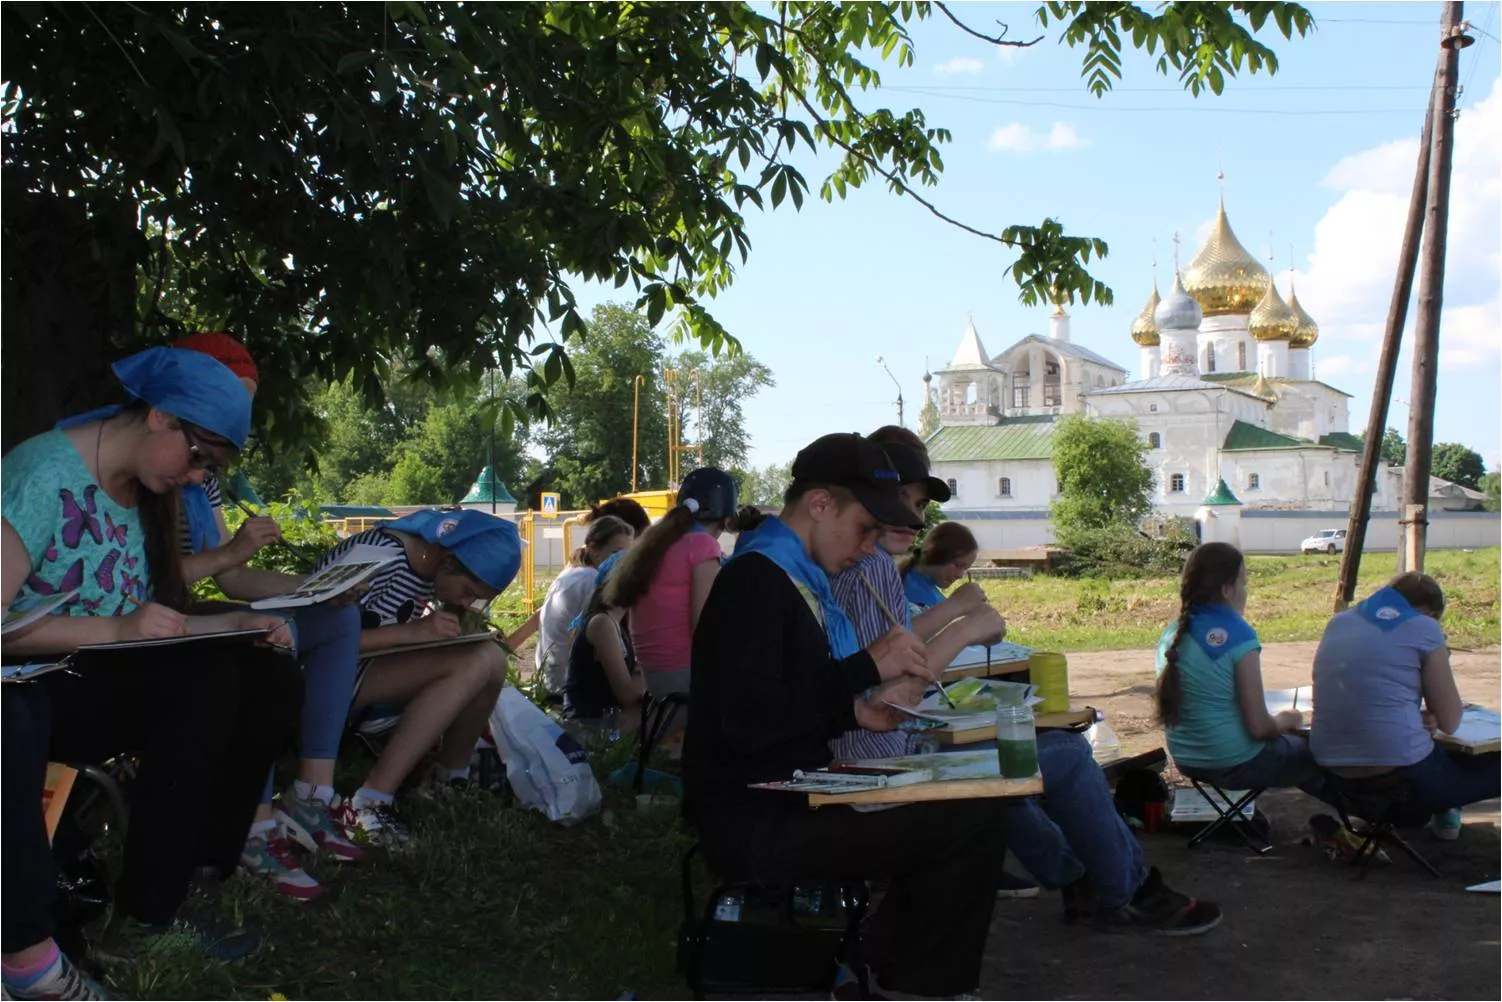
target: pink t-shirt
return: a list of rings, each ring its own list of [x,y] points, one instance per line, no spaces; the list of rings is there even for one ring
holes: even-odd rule
[[[629,613],[630,630],[638,664],[644,672],[685,670],[689,668],[692,633],[692,570],[701,564],[711,560],[717,561],[723,556],[717,539],[707,532],[693,531],[682,537],[669,548],[649,589]]]

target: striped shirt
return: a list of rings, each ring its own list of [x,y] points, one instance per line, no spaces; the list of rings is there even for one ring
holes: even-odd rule
[[[833,578],[832,585],[837,602],[854,624],[858,641],[864,650],[894,628],[888,613],[903,617],[902,625],[907,627],[907,605],[901,574],[894,557],[878,547],[875,552]],[[856,728],[829,742],[832,754],[839,760],[891,757],[910,754],[918,745],[918,734],[901,731],[879,732]]]
[[[403,557],[379,571],[368,580],[370,587],[359,600],[362,613],[362,630],[402,624],[422,617],[435,594],[434,584],[418,576],[413,569],[399,538],[383,529],[375,528],[351,536],[327,553],[316,569],[321,570],[357,545],[367,545],[393,549]]]
[[[216,477],[212,475],[206,475],[202,484],[203,489],[212,507],[217,510],[222,507],[223,501],[221,487]],[[187,555],[194,554],[194,550],[187,520],[185,513],[179,510],[179,534],[180,552]]]

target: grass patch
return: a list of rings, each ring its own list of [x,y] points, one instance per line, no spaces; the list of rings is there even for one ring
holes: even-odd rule
[[[681,996],[685,989],[675,970],[675,943],[681,914],[677,863],[690,842],[673,810],[640,813],[628,792],[605,787],[605,811],[584,823],[567,829],[488,793],[466,793],[430,801],[409,797],[404,802],[418,848],[403,855],[380,854],[357,865],[316,865],[316,876],[330,888],[329,904],[302,905],[279,897],[262,883],[240,874],[226,886],[224,907],[234,914],[254,917],[267,931],[267,945],[257,956],[233,965],[214,965],[189,943],[163,943],[139,962],[116,973],[113,986],[128,998],[360,999],[365,998],[616,998],[628,990],[648,998]],[[602,777],[625,759],[631,743],[622,741],[601,755],[595,769]]]
[[[1154,646],[1162,630],[1178,613],[1178,577],[1119,580],[1035,576],[1031,578],[983,582],[984,589],[1009,621],[1009,639],[1037,648],[1067,651],[1138,649]],[[1248,618],[1264,642],[1318,640],[1328,620],[1339,570],[1340,556],[1249,556]],[[1452,645],[1474,649],[1499,643],[1499,575],[1502,571],[1502,550],[1494,547],[1472,551],[1435,551],[1426,556],[1426,571],[1436,577],[1448,597],[1443,624]],[[1365,554],[1357,590],[1358,599],[1374,591],[1395,574],[1395,553]]]

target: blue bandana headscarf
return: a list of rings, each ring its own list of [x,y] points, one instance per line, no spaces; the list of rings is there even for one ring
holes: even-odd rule
[[[411,533],[450,551],[469,572],[498,592],[505,589],[515,577],[520,567],[522,542],[516,526],[511,522],[480,511],[469,510],[451,511],[423,510],[384,524],[386,529]]]
[[[1388,631],[1408,620],[1420,615],[1402,594],[1390,587],[1384,587],[1359,604],[1358,609],[1362,617],[1384,631]]]
[[[157,409],[210,432],[230,442],[237,450],[243,448],[250,427],[251,399],[245,388],[231,370],[210,356],[196,351],[163,347],[154,347],[119,360],[112,364],[114,374],[129,394]],[[62,429],[113,416],[125,409],[125,405],[113,405],[63,419],[54,427]]]
[[[943,593],[929,576],[917,570],[910,570],[903,577],[905,595],[910,603],[921,611],[937,605],[944,601],[945,597]]]
[[[768,516],[753,530],[739,533],[734,551],[727,563],[750,553],[759,553],[777,564],[795,583],[805,588],[819,602],[832,655],[838,660],[857,654],[861,649],[853,623],[836,601],[828,575],[809,555],[801,539],[776,516]]]

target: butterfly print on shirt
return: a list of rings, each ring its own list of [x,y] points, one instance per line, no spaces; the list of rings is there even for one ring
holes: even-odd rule
[[[27,586],[38,595],[53,596],[77,590],[83,582],[84,576],[84,561],[80,558],[69,567],[58,584],[54,585],[43,579],[33,572],[27,579]]]
[[[127,525],[118,525],[114,523],[111,513],[106,512],[104,518],[104,538],[111,540],[122,547],[127,544]]]
[[[62,530],[62,541],[68,549],[77,549],[86,531],[96,544],[102,543],[103,538],[97,516],[97,504],[95,497],[99,487],[91,483],[85,488],[83,505],[81,507],[71,490],[63,489],[59,491],[63,506],[64,524]]]
[[[113,593],[115,589],[114,570],[122,554],[119,549],[111,549],[100,562],[95,571],[95,580],[101,590],[107,593]]]

